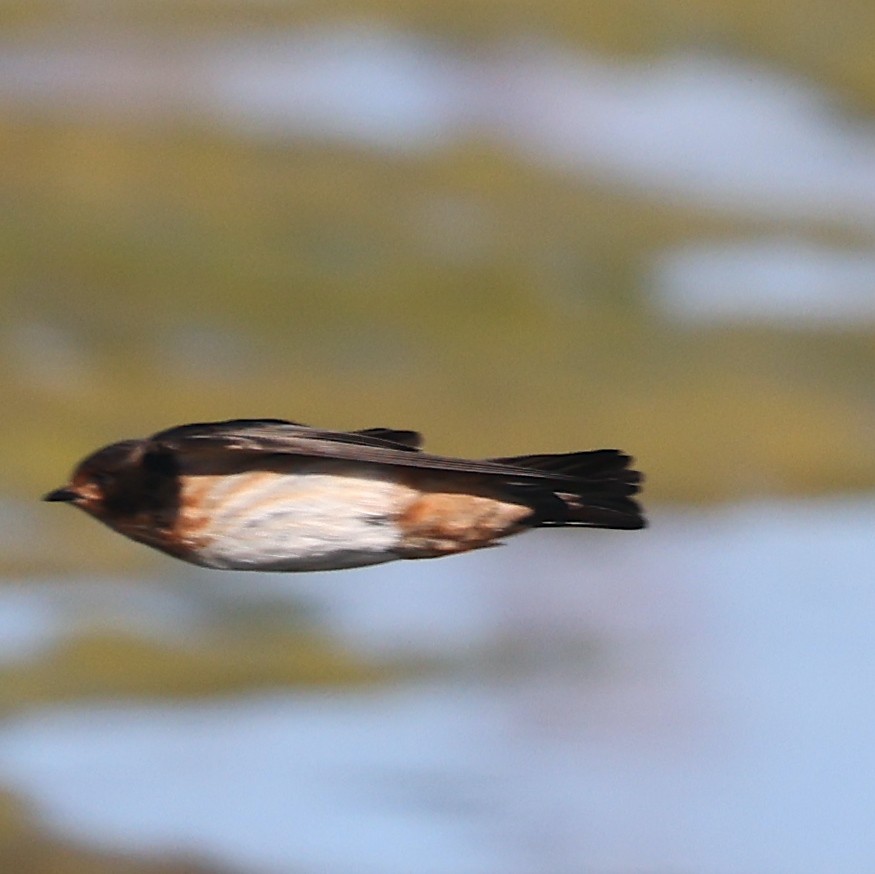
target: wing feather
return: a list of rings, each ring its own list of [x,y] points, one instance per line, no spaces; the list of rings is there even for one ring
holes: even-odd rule
[[[294,455],[316,458],[326,458],[384,465],[493,476],[522,481],[563,484],[577,482],[576,478],[557,471],[547,471],[494,461],[469,460],[433,455],[416,450],[412,444],[414,432],[401,432],[379,429],[351,432],[321,430],[283,420],[258,419],[184,425],[154,434],[149,440],[151,450],[178,454],[201,453],[208,455],[217,450],[228,451],[255,458],[259,456]],[[396,435],[394,440],[386,439],[387,434]]]
[[[386,428],[371,428],[359,430],[353,433],[391,443],[397,444],[399,448],[403,448],[409,451],[417,451],[421,449],[423,439],[421,434],[415,431],[390,429]]]

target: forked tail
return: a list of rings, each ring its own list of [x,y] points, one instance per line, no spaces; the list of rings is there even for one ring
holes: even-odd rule
[[[571,526],[616,529],[639,529],[647,526],[641,507],[633,497],[640,492],[643,476],[636,470],[630,469],[631,457],[617,450],[606,449],[562,454],[528,455],[491,460],[501,463],[538,470],[544,472],[544,480],[537,483],[514,484],[513,489],[516,495],[531,505],[533,510],[532,525],[559,527]]]

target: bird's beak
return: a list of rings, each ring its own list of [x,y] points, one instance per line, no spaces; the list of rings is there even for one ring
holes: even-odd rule
[[[43,496],[42,500],[49,502],[71,502],[80,497],[79,492],[68,486],[64,486],[50,492]]]

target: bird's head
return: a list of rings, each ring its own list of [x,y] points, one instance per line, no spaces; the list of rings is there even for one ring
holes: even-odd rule
[[[131,505],[137,496],[143,472],[143,440],[126,440],[103,447],[85,458],[76,467],[69,482],[43,496],[44,501],[69,503],[104,521],[108,516],[124,515],[132,509]]]

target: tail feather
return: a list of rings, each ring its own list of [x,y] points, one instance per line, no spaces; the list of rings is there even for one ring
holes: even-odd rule
[[[642,509],[632,497],[640,492],[643,477],[640,472],[629,467],[634,459],[618,450],[607,449],[552,455],[531,455],[491,460],[509,465],[532,468],[545,473],[544,483],[515,486],[520,496],[534,508],[531,524],[535,526],[562,527],[566,526],[621,529],[639,529],[647,526]],[[550,482],[550,474],[557,474],[555,481]]]

